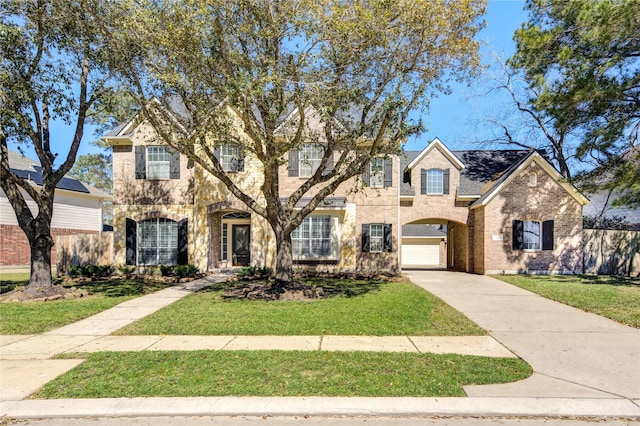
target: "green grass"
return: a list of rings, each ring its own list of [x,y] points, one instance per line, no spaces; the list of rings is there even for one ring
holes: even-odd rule
[[[457,311],[434,296],[411,283],[396,283],[336,280],[313,281],[328,292],[337,294],[332,297],[313,301],[281,301],[223,300],[222,292],[225,285],[218,285],[187,297],[155,313],[118,331],[120,335],[358,335],[483,335],[487,333]]]
[[[0,334],[33,334],[45,332],[66,325],[93,315],[134,297],[150,293],[174,284],[138,279],[109,279],[74,283],[75,287],[84,289],[89,291],[91,295],[80,299],[22,303],[0,303]],[[2,279],[6,279],[4,273]]]
[[[186,352],[172,351],[162,352],[149,351],[133,353],[92,353],[85,362],[49,383],[32,398],[98,398],[143,397],[250,396],[463,396],[462,385],[512,382],[526,378],[532,373],[531,368],[520,359],[492,358],[470,356],[404,353],[348,352],[254,351],[202,351]]]
[[[508,275],[506,276],[494,276],[496,278],[533,292],[550,299],[593,313],[597,314],[636,328],[640,328],[640,278],[631,278],[607,276],[562,276],[558,275],[546,276]]]

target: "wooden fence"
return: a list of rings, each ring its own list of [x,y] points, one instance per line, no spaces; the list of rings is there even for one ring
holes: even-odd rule
[[[113,263],[113,255],[114,241],[113,232],[102,232],[98,234],[82,234],[58,236],[56,239],[57,257],[56,266],[59,274],[67,272],[70,266],[77,266],[89,264],[98,265],[105,265]]]
[[[640,276],[640,231],[595,230],[587,229],[583,231],[583,256],[585,273],[590,274],[609,275]]]

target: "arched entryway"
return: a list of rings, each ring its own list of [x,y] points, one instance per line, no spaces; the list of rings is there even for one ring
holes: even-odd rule
[[[441,218],[426,218],[407,223],[402,225],[401,261],[402,267],[407,269],[418,268],[424,269],[431,268],[446,268],[460,270],[466,270],[467,237],[468,233],[466,225],[456,222]]]

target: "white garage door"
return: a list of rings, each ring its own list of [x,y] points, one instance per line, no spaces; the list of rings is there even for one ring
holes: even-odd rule
[[[401,252],[403,265],[417,265],[425,266],[432,265],[436,266],[440,264],[440,240],[438,239],[407,238],[402,240],[402,247]]]

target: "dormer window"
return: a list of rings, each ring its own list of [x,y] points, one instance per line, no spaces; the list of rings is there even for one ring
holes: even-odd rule
[[[434,195],[449,194],[449,169],[444,169],[433,168],[426,170],[421,168],[421,194]]]

